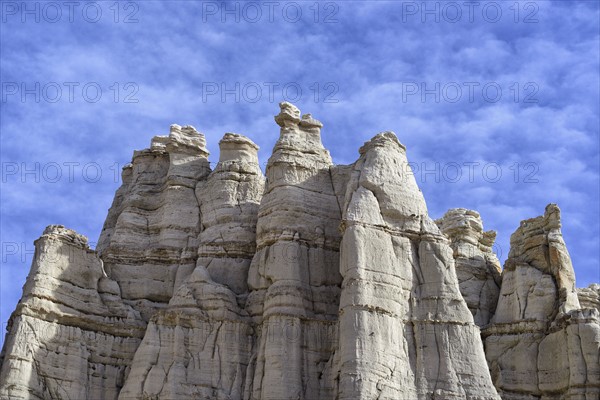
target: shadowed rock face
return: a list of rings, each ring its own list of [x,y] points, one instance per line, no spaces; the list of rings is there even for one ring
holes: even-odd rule
[[[35,258],[17,308],[11,317],[0,361],[0,399],[262,399],[266,400],[385,399],[598,399],[600,334],[597,285],[577,291],[570,259],[560,232],[560,210],[550,204],[544,216],[524,221],[511,239],[511,250],[502,275],[492,247],[496,232],[485,232],[478,212],[455,208],[435,222],[428,216],[426,204],[409,167],[405,148],[391,131],[378,134],[360,148],[358,160],[351,165],[334,165],[320,138],[321,122],[284,102],[275,120],[281,131],[263,175],[258,163],[258,146],[242,135],[227,132],[220,142],[219,163],[211,172],[204,137],[193,128],[173,125],[169,136],[154,136],[149,149],[135,152],[132,163],[123,170],[123,185],[117,191],[96,250],[89,249],[86,238],[61,226],[50,226],[36,242]]]
[[[483,232],[483,224],[479,214],[475,211],[464,209],[451,209],[442,218],[435,221],[439,228],[450,241],[450,245],[453,251],[460,291],[474,317],[475,323],[480,327],[486,326],[495,312],[499,294],[501,277],[500,263],[492,248],[496,235],[495,231]]]

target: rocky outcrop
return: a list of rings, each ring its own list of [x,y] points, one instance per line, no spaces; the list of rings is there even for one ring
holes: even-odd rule
[[[502,275],[492,248],[495,232],[485,232],[478,212],[455,208],[434,223],[409,166],[405,148],[391,131],[378,134],[360,148],[358,161],[350,165],[334,165],[320,138],[322,123],[284,102],[275,120],[281,131],[263,175],[258,163],[258,146],[242,135],[227,133],[220,142],[219,162],[211,172],[203,135],[191,127],[172,126],[170,136],[154,136],[149,149],[134,152],[132,163],[123,170],[123,184],[117,191],[96,250],[89,249],[86,238],[61,226],[50,226],[36,243],[36,254],[21,299],[12,316],[0,360],[0,399],[82,399],[125,400],[226,399],[231,400],[428,399],[598,399],[600,333],[597,285],[577,291],[570,259],[560,232],[560,211],[550,204],[544,216],[523,222],[511,239],[511,250]]]
[[[498,399],[485,364],[485,358],[479,331],[459,290],[451,249],[447,240],[427,214],[425,202],[408,165],[405,150],[394,134],[387,132],[375,137],[360,149],[361,158],[355,164],[345,196],[340,267],[343,279],[340,307],[340,362],[339,399],[464,399],[471,398]]]
[[[288,103],[282,103],[280,114],[274,118],[280,127],[280,135],[266,168],[267,183],[258,216],[257,231],[257,250],[249,271],[248,284],[251,291],[246,308],[259,327],[254,374],[251,384],[251,397],[263,399],[299,398],[310,399],[331,398],[334,387],[323,372],[335,348],[336,329],[341,279],[338,262],[340,237],[338,229],[341,214],[330,170],[332,163],[329,153],[321,144],[320,129],[322,124],[308,115],[300,116],[300,110]]]
[[[54,225],[48,227],[36,242],[36,248],[31,270],[23,289],[23,295],[10,319],[3,351],[4,359],[0,373],[0,399],[115,399],[125,381],[129,364],[144,334],[146,324],[142,320],[140,314],[122,301],[119,285],[106,275],[101,259],[90,249],[86,238],[62,226]]]
[[[597,309],[600,313],[600,284],[592,284],[587,288],[577,289],[577,293],[579,302],[582,308],[586,308]]]
[[[455,265],[460,291],[474,317],[475,323],[481,327],[486,326],[495,312],[500,290],[501,274],[500,262],[492,249],[496,235],[495,231],[483,231],[483,225],[480,215],[476,211],[464,209],[451,209],[440,219],[435,221],[442,232],[449,239],[455,261]]]
[[[131,164],[123,169],[123,185],[117,192],[99,240],[97,250],[104,261],[107,273],[117,281],[121,289],[124,300],[140,312],[145,320],[149,319],[157,309],[164,307],[172,296],[178,271],[181,267],[189,273],[196,263],[198,243],[196,239],[200,231],[200,209],[195,194],[196,185],[207,177],[210,171],[204,137],[191,126],[172,125],[169,136],[157,136],[153,138],[149,149],[135,152]]]
[[[543,216],[523,221],[511,238],[511,249],[502,274],[502,285],[496,312],[489,327],[484,330],[486,355],[494,382],[503,399],[523,399],[528,398],[561,399],[598,398],[600,394],[600,334],[599,315],[597,309],[581,309],[577,295],[573,267],[561,233],[560,209],[555,205],[549,204]]]
[[[181,269],[177,279],[180,283],[166,309],[160,311],[151,319],[145,336],[136,354],[129,378],[118,399],[160,398],[164,400],[190,398],[241,399],[247,389],[247,371],[254,346],[254,327],[244,307],[248,293],[247,279],[249,266],[255,252],[257,215],[264,188],[264,177],[259,167],[257,153],[258,147],[242,135],[226,134],[220,143],[220,159],[215,169],[204,182],[197,183],[196,194],[200,208],[201,231],[198,238],[198,258],[194,271],[185,275]]]

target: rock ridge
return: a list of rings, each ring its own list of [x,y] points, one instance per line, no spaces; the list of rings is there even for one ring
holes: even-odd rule
[[[36,241],[34,259],[19,302],[10,319],[0,359],[0,399],[121,399],[324,400],[389,399],[539,400],[598,399],[600,395],[600,285],[576,290],[574,269],[561,232],[560,208],[548,204],[543,215],[523,221],[511,237],[511,248],[503,269],[494,251],[495,231],[485,231],[479,212],[462,208],[449,209],[441,219],[433,220],[410,167],[406,148],[392,131],[381,132],[360,146],[357,160],[349,165],[335,165],[321,141],[322,123],[285,101],[274,118],[280,132],[263,174],[258,161],[259,147],[247,136],[226,132],[220,141],[218,163],[211,170],[204,135],[191,126],[171,125],[168,135],[152,137],[149,148],[133,152],[132,162],[122,169],[122,185],[116,192],[95,251],[89,248],[87,238],[61,225],[50,225]]]

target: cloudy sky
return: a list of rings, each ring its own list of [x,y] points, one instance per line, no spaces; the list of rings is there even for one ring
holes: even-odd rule
[[[133,150],[147,147],[153,134],[167,134],[170,123],[191,124],[206,135],[212,162],[218,159],[218,141],[226,131],[245,134],[259,144],[261,162],[266,162],[279,133],[273,119],[281,100],[291,101],[324,123],[322,138],[336,163],[347,164],[357,159],[359,145],[381,131],[392,130],[405,145],[432,217],[439,218],[448,208],[463,207],[480,211],[486,228],[499,231],[495,249],[503,262],[508,254],[509,237],[521,220],[542,214],[547,203],[558,203],[562,210],[564,235],[571,254],[580,287],[600,280],[599,253],[599,9],[597,1],[450,2],[344,1],[201,2],[187,1],[1,2],[1,147],[2,169],[1,212],[0,317],[3,327],[18,300],[32,260],[33,242],[48,224],[63,224],[96,241],[120,178],[120,168],[130,161]]]

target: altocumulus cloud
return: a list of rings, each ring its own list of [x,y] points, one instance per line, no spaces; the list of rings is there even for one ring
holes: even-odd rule
[[[209,149],[217,153],[220,136],[227,131],[247,134],[261,146],[260,159],[265,163],[279,132],[272,119],[279,101],[290,100],[325,123],[323,141],[337,163],[353,163],[360,145],[381,130],[394,130],[406,147],[432,216],[438,218],[451,206],[478,209],[487,229],[498,230],[497,250],[505,260],[510,237],[520,220],[542,214],[545,204],[557,201],[563,212],[563,232],[572,256],[580,287],[599,281],[599,53],[599,3],[590,1],[481,2],[474,10],[455,2],[352,1],[334,2],[275,2],[273,7],[251,2],[137,1],[78,3],[72,13],[58,1],[63,16],[57,20],[48,2],[33,2],[23,11],[21,2],[3,2],[1,11],[2,87],[1,121],[2,189],[2,262],[0,266],[0,319],[4,325],[17,302],[32,259],[33,242],[48,224],[62,223],[96,241],[118,182],[120,168],[130,160],[132,150],[146,147],[152,135],[167,133],[170,123],[191,124],[206,134]]]

